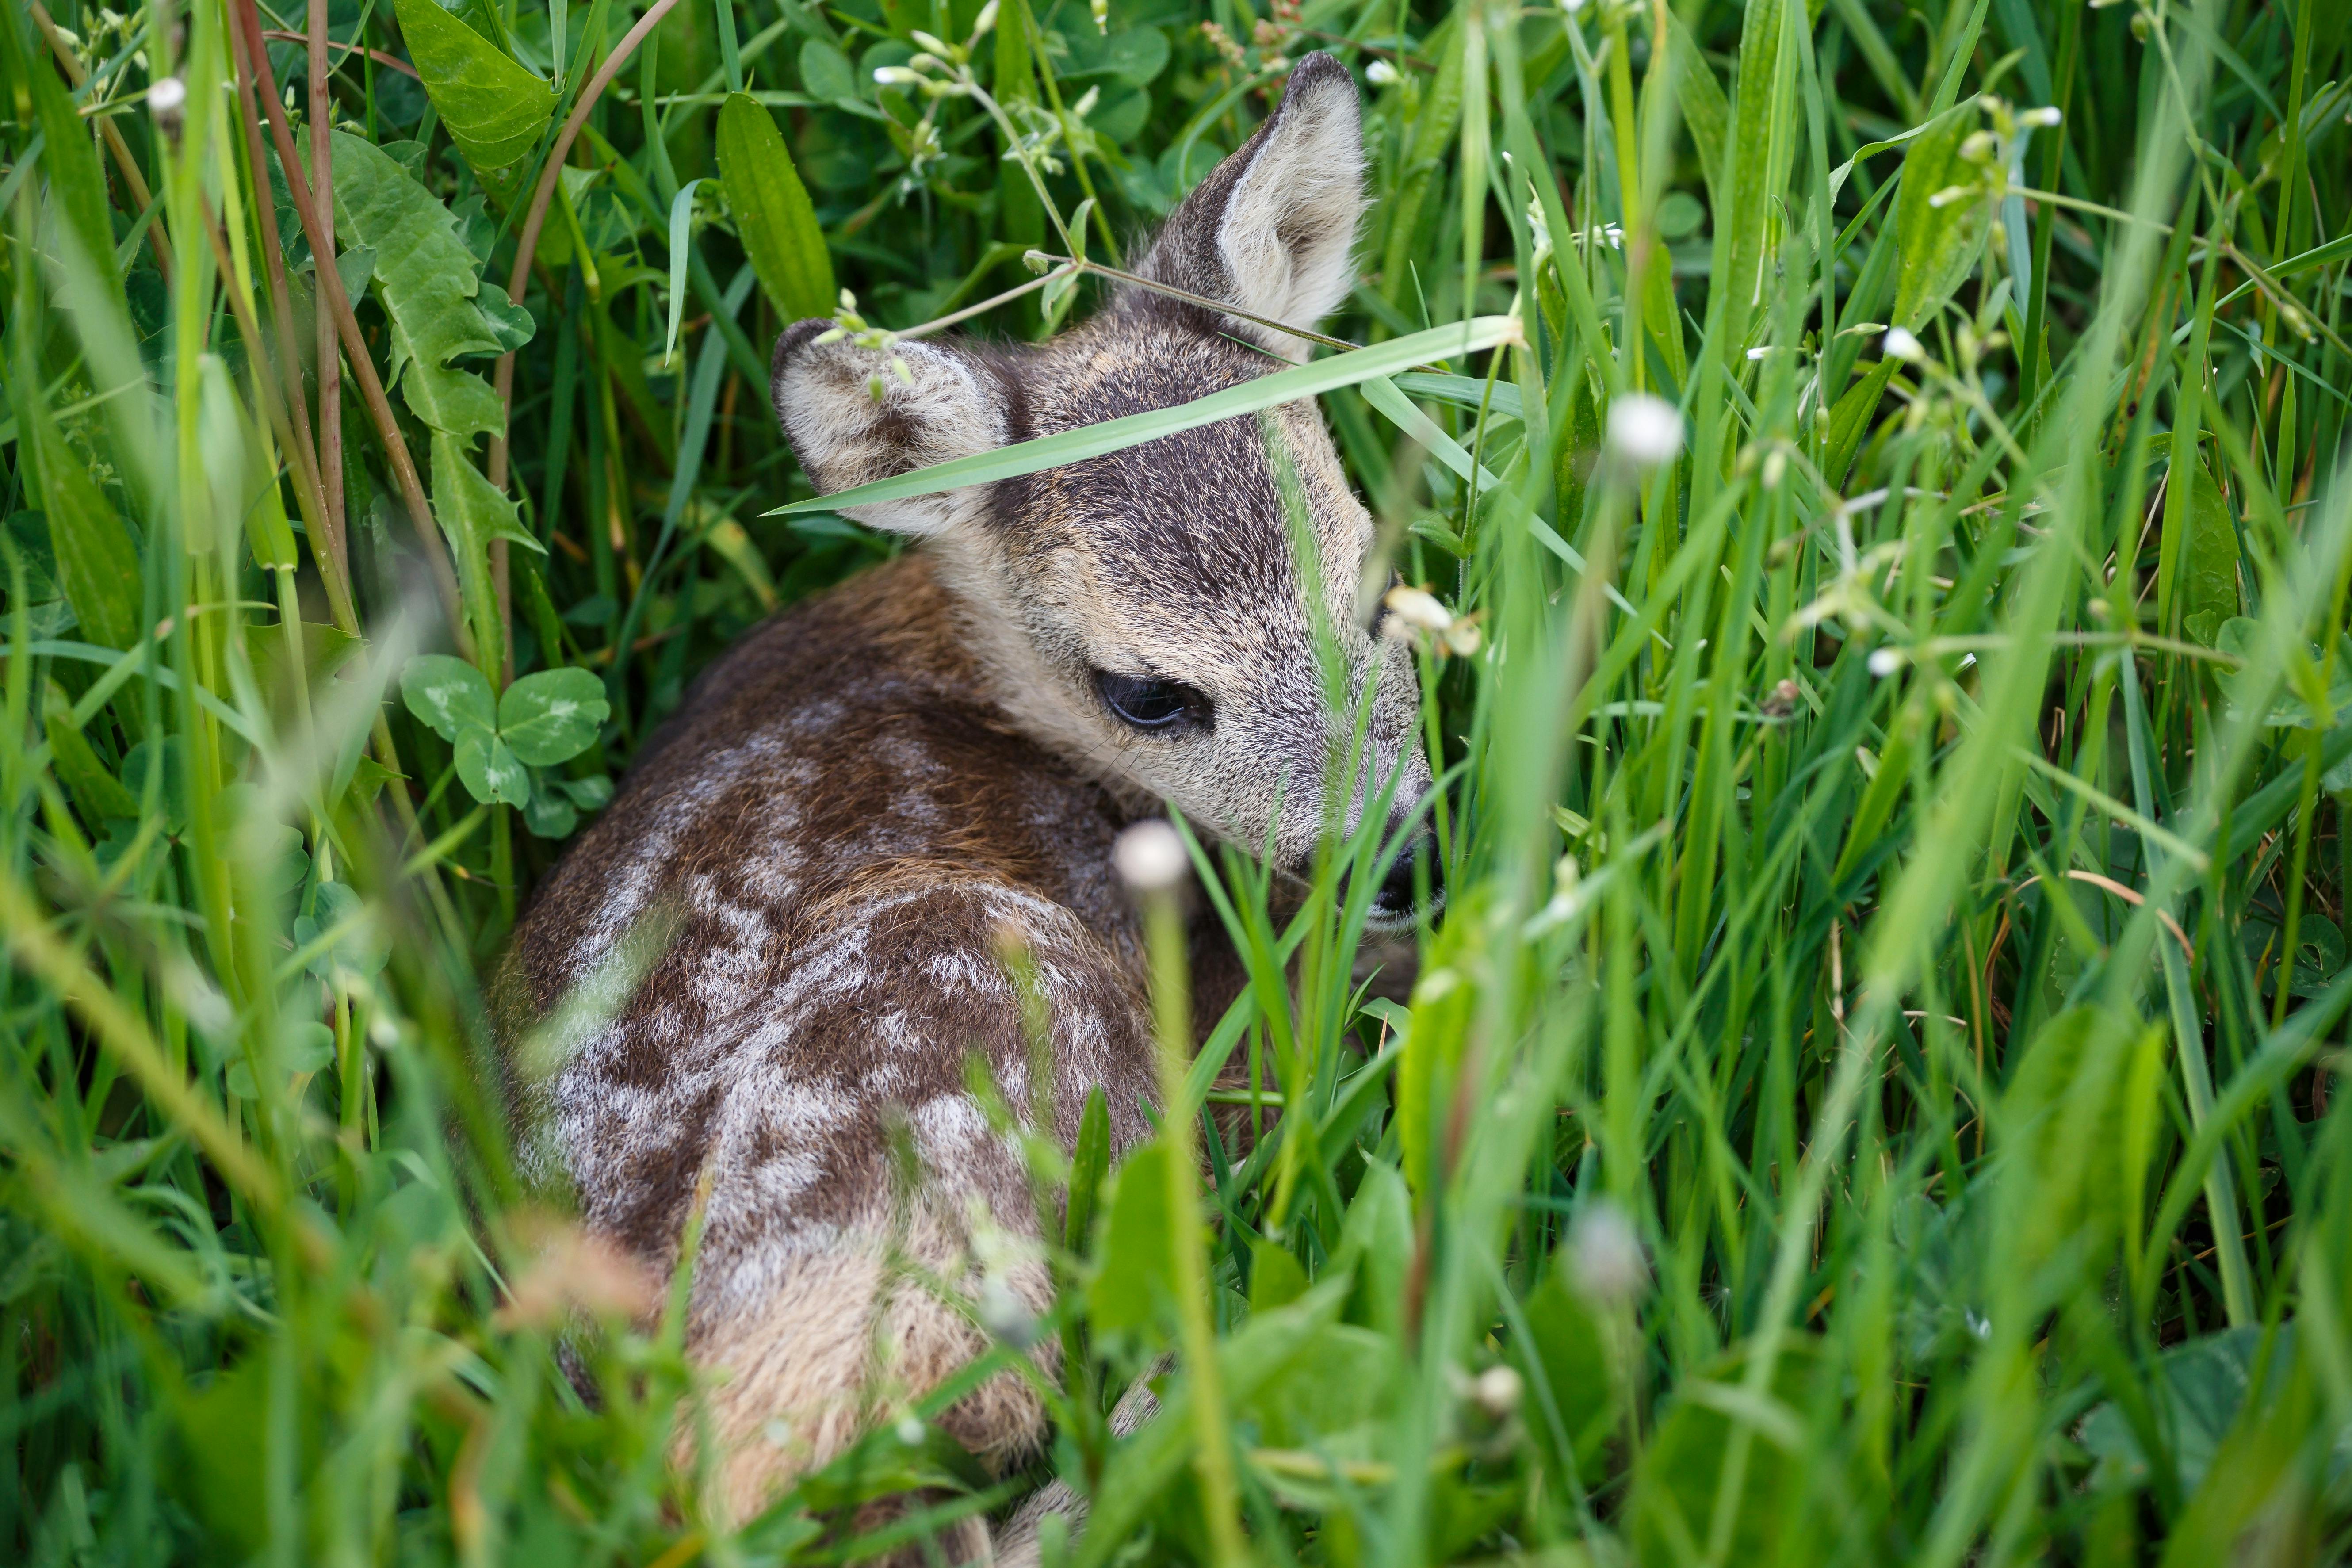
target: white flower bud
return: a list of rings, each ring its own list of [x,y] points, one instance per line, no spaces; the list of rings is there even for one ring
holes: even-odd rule
[[[1570,1238],[1572,1267],[1578,1286],[1594,1301],[1604,1304],[1628,1303],[1639,1295],[1647,1284],[1648,1271],[1641,1245],[1629,1215],[1612,1200],[1603,1198],[1588,1205],[1574,1221]]]
[[[2063,111],[2053,105],[2026,110],[2018,117],[2019,124],[2047,128],[2058,126],[2063,121]]]
[[[908,35],[919,48],[936,56],[946,57],[952,52],[950,46],[931,34],[917,28]]]
[[[1611,451],[1622,461],[1639,468],[1651,468],[1671,461],[1682,449],[1684,432],[1682,418],[1675,405],[1652,395],[1634,393],[1619,397],[1610,406],[1606,433]]]
[[[1150,818],[1134,824],[1120,833],[1113,847],[1113,862],[1121,879],[1134,891],[1149,893],[1171,890],[1181,882],[1190,863],[1186,849],[1175,829],[1165,819]]]
[[[149,89],[148,103],[151,112],[158,116],[176,114],[184,108],[187,96],[184,83],[177,77],[165,77],[154,81]]]
[[[1091,17],[1097,28],[1098,35],[1108,36],[1108,0],[1090,0],[1090,12]]]
[[[1924,347],[1915,334],[1906,329],[1899,326],[1889,329],[1883,341],[1884,353],[1888,356],[1909,363],[1918,363],[1926,358]]]
[[[926,1434],[925,1423],[910,1413],[895,1425],[895,1435],[900,1443],[908,1447],[919,1445],[924,1440]]]
[[[1402,79],[1394,67],[1385,60],[1376,58],[1366,65],[1365,77],[1368,83],[1377,88],[1393,85]]]
[[[919,86],[923,79],[917,70],[903,66],[885,66],[875,68],[872,79],[879,85],[888,87],[908,87]]]
[[[1903,666],[1904,656],[1901,650],[1889,647],[1883,647],[1872,651],[1867,659],[1868,671],[1875,678],[1885,679],[1897,673]]]
[[[1402,584],[1389,590],[1383,598],[1384,606],[1401,621],[1413,628],[1436,633],[1447,631],[1454,624],[1453,616],[1434,596],[1421,589]]]
[[[1517,1411],[1523,1394],[1523,1382],[1518,1373],[1509,1365],[1497,1364],[1480,1373],[1472,1384],[1472,1396],[1486,1414],[1500,1421]]]

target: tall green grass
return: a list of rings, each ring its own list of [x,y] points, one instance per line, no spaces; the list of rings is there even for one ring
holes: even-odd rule
[[[63,5],[3,16],[0,781],[0,1555],[24,1562],[832,1563],[911,1542],[1058,1476],[1093,1503],[1089,1525],[1045,1534],[1055,1563],[2327,1562],[2352,1551],[2352,1127],[2344,1079],[2352,696],[2347,10],[2326,0],[1714,0],[1547,6],[1003,0],[682,3],[648,30],[626,4]],[[506,1131],[483,979],[529,890],[700,665],[745,629],[891,548],[806,498],[764,405],[764,344],[846,288],[868,331],[907,331],[1018,286],[1029,250],[1109,265],[1268,110],[1286,61],[1321,46],[1359,71],[1377,196],[1339,338],[1371,344],[1498,316],[1477,352],[1319,361],[1328,418],[1403,574],[1456,617],[1421,649],[1449,899],[1404,1007],[1356,985],[1367,843],[1334,846],[1302,915],[1245,859],[1200,846],[1201,910],[1233,931],[1253,984],[1171,1085],[1164,1138],[1113,1173],[1097,1142],[1035,1150],[1061,1304],[1044,1324],[975,1307],[999,1348],[752,1522],[718,1518],[676,1438],[696,1410],[674,1307],[646,1301],[524,1177]],[[1021,1474],[987,1475],[924,1419],[1045,1334],[1066,1347],[1052,1448]],[[1051,281],[976,315],[972,331],[1034,338],[1090,307],[1103,279],[1050,260]],[[1162,1415],[1120,1437],[1106,1412],[1155,1367]],[[1176,943],[1160,942],[1163,1020],[1182,1034]]]

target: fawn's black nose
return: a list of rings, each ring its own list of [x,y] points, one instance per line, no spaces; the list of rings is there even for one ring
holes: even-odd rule
[[[1372,913],[1384,919],[1400,920],[1408,918],[1416,910],[1416,876],[1425,876],[1428,889],[1427,907],[1433,912],[1443,902],[1444,875],[1434,837],[1424,834],[1401,848],[1372,900]]]

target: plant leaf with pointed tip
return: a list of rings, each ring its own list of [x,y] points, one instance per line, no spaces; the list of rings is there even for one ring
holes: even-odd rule
[[[503,353],[502,338],[479,304],[478,266],[448,209],[393,159],[361,138],[337,132],[331,141],[335,171],[334,200],[339,235],[375,251],[373,275],[380,301],[391,321],[391,352],[385,381],[396,384],[411,410],[428,426],[468,444],[478,435],[498,433],[503,422],[498,398],[486,378],[453,365],[457,359]]]
[[[530,154],[551,118],[559,100],[554,89],[434,0],[394,0],[403,37],[427,94],[467,163],[486,176],[509,168]]]
[[[719,110],[715,151],[730,207],[763,290],[787,321],[833,314],[837,302],[834,273],[824,234],[804,187],[770,112],[747,93],[731,93]]]

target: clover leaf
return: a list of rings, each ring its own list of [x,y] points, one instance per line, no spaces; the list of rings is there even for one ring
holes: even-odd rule
[[[471,665],[447,655],[424,655],[411,660],[401,679],[403,697],[411,712],[452,743],[457,773],[476,800],[528,807],[535,798],[530,769],[563,763],[593,745],[610,709],[601,682],[585,669],[563,668],[535,672],[514,682],[501,698],[494,698],[487,679]]]

